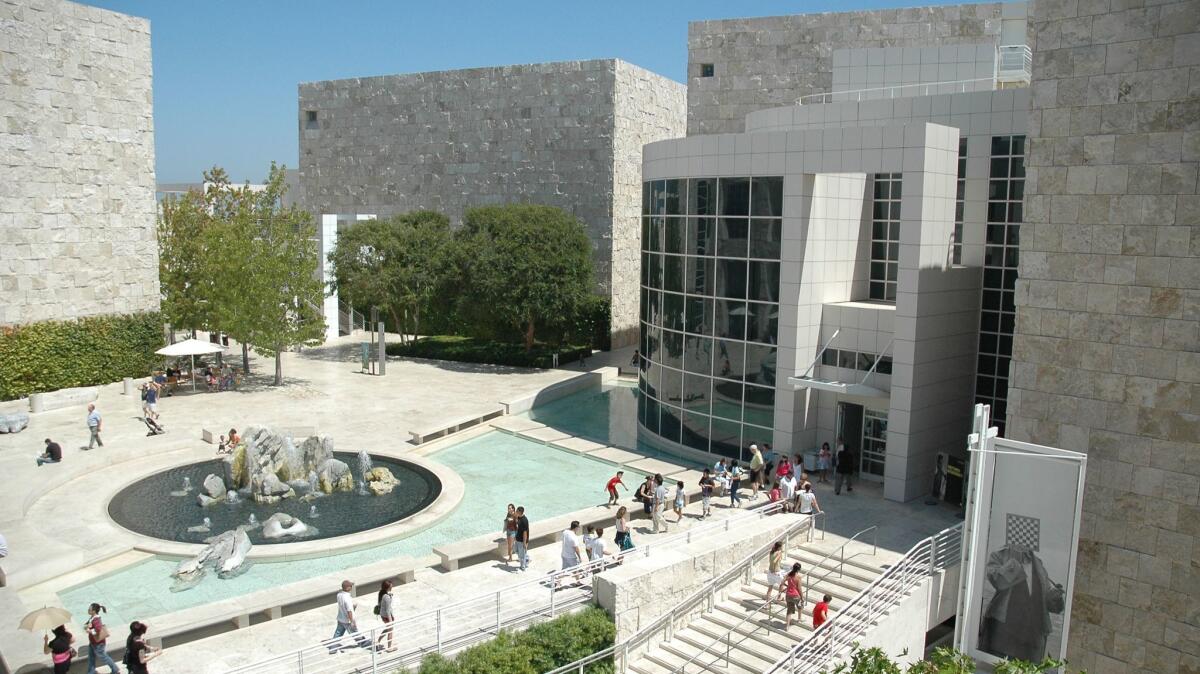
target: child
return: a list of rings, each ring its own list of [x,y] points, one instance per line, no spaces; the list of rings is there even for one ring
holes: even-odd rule
[[[587,545],[588,554],[591,561],[597,561],[602,559],[607,554],[603,537],[604,531],[602,527],[594,529],[594,537],[591,542]]]
[[[682,520],[683,510],[686,500],[686,496],[684,490],[684,483],[681,481],[677,481],[677,487],[674,499],[674,511],[677,515],[677,523]]]
[[[829,605],[832,599],[831,595],[825,594],[821,602],[816,604],[813,611],[813,627],[814,631],[827,621],[828,615]]]
[[[780,486],[778,481],[775,481],[772,486],[772,488],[769,493],[769,502],[774,503],[779,501],[782,497]]]
[[[706,518],[710,513],[710,504],[713,491],[713,486],[714,482],[707,467],[703,473],[703,475],[699,482],[701,488],[702,500],[702,514],[700,519]]]
[[[607,505],[609,507],[618,503],[618,496],[617,485],[619,485],[623,488],[627,489],[622,480],[623,475],[623,471],[617,471],[614,477],[607,482],[606,489],[609,497]]]

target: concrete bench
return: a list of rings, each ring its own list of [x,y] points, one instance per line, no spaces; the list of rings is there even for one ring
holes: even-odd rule
[[[437,425],[417,430],[409,430],[410,444],[419,445],[434,439],[448,435],[470,427],[476,426],[490,420],[504,415],[504,409],[499,407],[480,414],[475,414],[463,417],[447,422],[442,422]]]
[[[35,413],[76,406],[82,406],[97,400],[99,392],[99,387],[83,387],[79,388],[68,388],[46,393],[34,393],[29,396],[30,411]]]

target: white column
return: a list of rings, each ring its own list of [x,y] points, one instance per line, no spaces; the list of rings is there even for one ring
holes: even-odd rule
[[[321,214],[320,243],[321,267],[321,278],[327,293],[323,302],[323,311],[325,322],[325,341],[338,338],[339,334],[339,323],[338,296],[336,292],[329,293],[328,283],[333,279],[333,270],[332,265],[328,259],[328,255],[336,243],[338,222],[338,216],[334,214]]]

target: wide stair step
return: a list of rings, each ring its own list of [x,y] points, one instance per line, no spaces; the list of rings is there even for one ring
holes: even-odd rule
[[[727,668],[726,653],[733,663],[750,668],[754,671],[761,672],[770,667],[783,653],[752,640],[747,640],[735,636],[727,651],[725,638],[718,639],[689,625],[687,629],[675,633],[672,642],[681,642],[691,645],[688,651],[694,655],[701,653],[707,647],[709,651],[697,656],[692,666],[698,666],[702,663],[708,663],[721,668]]]
[[[686,665],[695,653],[696,649],[689,644],[681,643],[678,639],[667,642],[661,643],[645,654],[644,658],[668,671],[673,672],[683,668],[687,665],[687,672],[694,674],[700,672],[710,672],[714,674],[760,674],[762,670],[748,667],[736,662],[732,663],[727,667],[724,662],[717,664],[705,660]]]
[[[872,581],[884,570],[875,564],[875,558],[869,555],[856,554],[842,561],[837,555],[826,558],[825,553],[801,547],[788,550],[786,557],[791,560],[800,562],[806,571],[819,569],[826,570],[841,568],[843,575],[868,582]]]

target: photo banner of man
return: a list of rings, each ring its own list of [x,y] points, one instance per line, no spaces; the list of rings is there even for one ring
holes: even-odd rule
[[[1070,599],[1073,587],[1086,461],[1086,454],[997,438],[994,429],[987,429],[987,406],[977,406],[977,431],[971,438],[971,485],[968,503],[959,616],[965,616],[956,632],[956,643],[962,651],[990,665],[1004,658],[1036,662],[1065,658],[1069,624]]]

